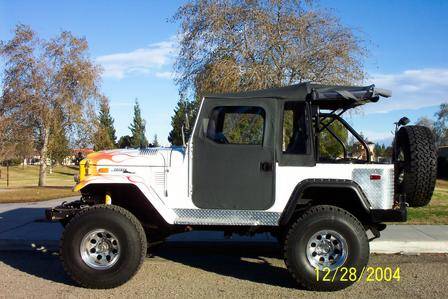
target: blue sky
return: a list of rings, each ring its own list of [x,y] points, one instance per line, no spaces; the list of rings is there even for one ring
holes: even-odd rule
[[[167,144],[167,136],[170,129],[170,117],[178,99],[178,89],[171,76],[173,58],[177,50],[176,41],[177,25],[167,21],[184,1],[26,1],[18,0],[12,1],[0,0],[0,40],[10,39],[13,27],[18,23],[29,24],[43,37],[52,37],[61,30],[71,30],[75,35],[87,37],[90,47],[90,54],[104,69],[102,88],[111,101],[111,110],[118,136],[129,134],[128,126],[131,121],[134,101],[138,97],[147,125],[147,133],[149,140],[156,133],[162,144]],[[348,119],[355,127],[373,141],[390,141],[393,122],[405,114],[414,121],[423,116],[432,117],[440,103],[448,101],[448,1],[439,0],[423,1],[354,1],[345,0],[333,1],[320,1],[320,6],[332,10],[341,20],[343,24],[352,27],[360,37],[369,41],[365,44],[370,53],[364,64],[369,77],[365,84],[373,83],[380,87],[392,89],[393,97],[378,104],[369,104]]]

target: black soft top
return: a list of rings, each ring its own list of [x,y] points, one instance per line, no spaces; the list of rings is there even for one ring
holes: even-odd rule
[[[308,82],[284,87],[237,93],[219,94],[206,96],[206,98],[218,98],[223,99],[227,98],[236,99],[263,98],[273,98],[300,101],[310,101],[313,105],[317,105],[321,109],[346,109],[359,106],[369,102],[377,102],[380,96],[387,98],[391,96],[391,91],[377,88],[373,85],[361,87],[362,86],[343,86],[314,84]]]

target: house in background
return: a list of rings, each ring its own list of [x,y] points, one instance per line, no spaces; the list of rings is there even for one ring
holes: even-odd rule
[[[93,152],[93,149],[89,148],[76,148],[70,150],[70,154],[62,161],[62,164],[68,166],[78,165],[81,160],[85,158],[88,154]],[[29,157],[25,158],[21,164],[22,165],[39,165],[41,160],[39,153],[37,151],[33,151],[35,152]],[[47,165],[50,165],[50,158],[48,158],[47,161]]]
[[[79,162],[87,156],[88,154],[93,152],[93,149],[89,148],[76,148],[78,149],[73,149],[71,150],[71,154],[64,159],[63,164],[66,165],[79,165]]]
[[[351,157],[357,159],[361,160],[365,160],[367,159],[366,155],[366,151],[363,145],[358,142],[355,142],[352,146],[352,148]],[[375,155],[375,151],[374,150],[375,146],[374,142],[366,141],[367,146],[371,156],[371,161],[375,161],[378,159]]]

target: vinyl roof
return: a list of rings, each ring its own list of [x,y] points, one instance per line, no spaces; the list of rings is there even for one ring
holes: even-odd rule
[[[288,100],[303,101],[310,101],[313,105],[317,105],[322,109],[330,109],[351,108],[362,105],[369,102],[377,102],[380,97],[391,97],[391,92],[387,90],[376,88],[375,85],[363,86],[339,86],[315,84],[307,82],[284,87],[244,92],[212,95],[206,96],[206,98],[216,98],[223,99],[227,98],[236,99],[265,98],[272,98]]]

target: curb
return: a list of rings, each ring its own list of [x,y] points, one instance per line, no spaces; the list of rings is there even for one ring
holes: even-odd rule
[[[401,253],[405,254],[426,253],[448,253],[448,241],[378,241],[370,243],[370,249],[371,253],[388,254],[392,254]]]

